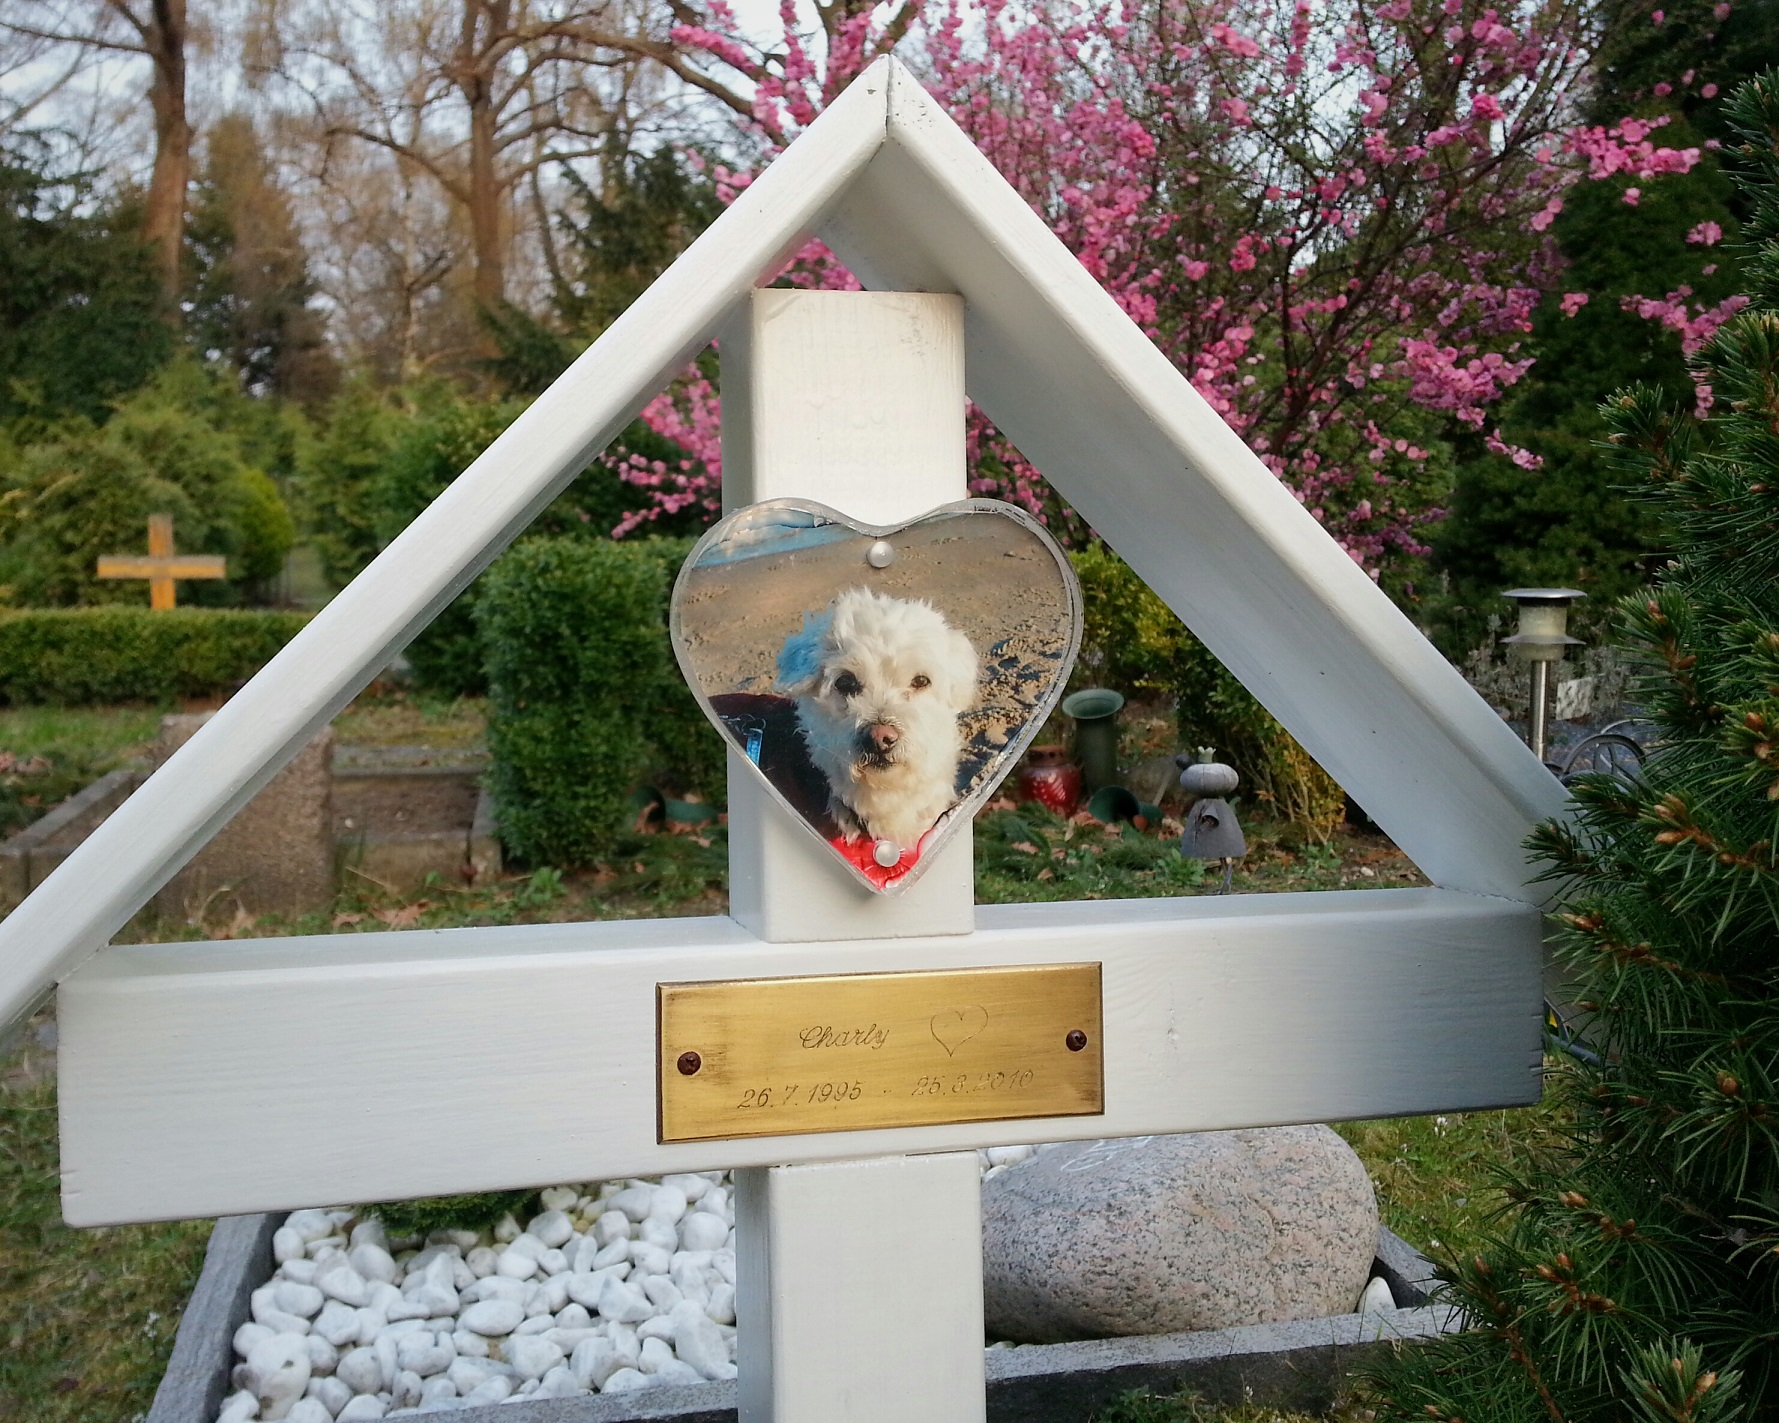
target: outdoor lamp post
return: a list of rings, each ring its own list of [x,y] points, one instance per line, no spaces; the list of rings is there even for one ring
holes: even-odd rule
[[[1506,591],[1502,596],[1515,601],[1519,608],[1518,633],[1503,640],[1531,665],[1531,701],[1528,742],[1539,761],[1545,760],[1550,666],[1564,657],[1566,648],[1581,642],[1565,632],[1570,605],[1587,596],[1578,590],[1557,588],[1523,588]]]

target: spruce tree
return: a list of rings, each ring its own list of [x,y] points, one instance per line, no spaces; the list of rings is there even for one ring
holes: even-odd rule
[[[1753,304],[1724,327],[1699,359],[1718,396],[1704,438],[1689,413],[1648,384],[1619,392],[1603,407],[1613,453],[1663,525],[1669,555],[1651,588],[1620,603],[1624,634],[1643,666],[1642,702],[1660,722],[1661,742],[1637,781],[1588,777],[1575,786],[1572,817],[1540,827],[1530,845],[1547,878],[1562,884],[1555,940],[1597,1059],[1557,1074],[1576,1116],[1569,1148],[1505,1184],[1509,1204],[1488,1247],[1444,1270],[1474,1328],[1425,1347],[1406,1347],[1376,1376],[1383,1416],[1485,1423],[1761,1419],[1779,1415],[1779,834],[1779,70],[1739,89],[1730,110],[1749,208],[1746,277]]]

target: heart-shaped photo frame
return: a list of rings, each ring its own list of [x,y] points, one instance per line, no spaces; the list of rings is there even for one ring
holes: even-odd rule
[[[781,804],[871,890],[891,894],[914,884],[945,842],[987,800],[1032,740],[1061,696],[1080,643],[1082,597],[1065,553],[1034,518],[1012,505],[986,499],[955,502],[900,526],[871,527],[812,501],[774,500],[747,507],[721,520],[697,543],[676,580],[671,607],[672,642],[683,673],[707,716]]]

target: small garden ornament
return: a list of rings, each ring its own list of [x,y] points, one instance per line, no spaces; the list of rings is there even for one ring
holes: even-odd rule
[[[1213,747],[1199,747],[1192,761],[1181,755],[1175,762],[1182,767],[1179,783],[1192,799],[1186,817],[1180,852],[1186,858],[1221,862],[1223,877],[1216,894],[1230,892],[1235,861],[1246,855],[1246,842],[1234,812],[1224,798],[1235,791],[1240,779],[1232,767],[1216,761]]]

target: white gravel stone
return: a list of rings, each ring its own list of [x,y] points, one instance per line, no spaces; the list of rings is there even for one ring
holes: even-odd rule
[[[258,1400],[251,1392],[243,1389],[225,1399],[219,1412],[217,1423],[245,1423],[258,1417]]]
[[[668,1318],[673,1329],[672,1342],[676,1356],[697,1371],[702,1378],[709,1380],[731,1379],[736,1376],[736,1368],[730,1361],[727,1346],[716,1324],[696,1304],[685,1302],[675,1307]]]
[[[681,1303],[683,1296],[680,1290],[674,1285],[669,1277],[656,1275],[645,1278],[641,1285],[644,1294],[657,1313],[666,1313]]]
[[[328,1211],[317,1209],[303,1209],[292,1212],[286,1219],[283,1228],[294,1231],[303,1242],[307,1243],[322,1239],[334,1233],[334,1224]]]
[[[546,1339],[532,1335],[516,1335],[508,1341],[504,1349],[505,1357],[521,1379],[541,1379],[552,1369],[565,1361],[561,1349]]]
[[[695,1385],[705,1381],[702,1375],[695,1369],[678,1358],[669,1358],[654,1376],[658,1384],[678,1386]]]
[[[325,1295],[353,1307],[362,1307],[368,1303],[370,1295],[368,1283],[344,1257],[327,1262],[316,1274],[315,1287]]]
[[[674,1357],[672,1348],[665,1339],[657,1337],[644,1338],[641,1343],[640,1368],[644,1373],[659,1374],[667,1364],[673,1361]]]
[[[281,1278],[305,1285],[312,1285],[317,1266],[307,1256],[282,1262],[278,1267],[277,1274]]]
[[[568,1268],[568,1258],[561,1249],[552,1248],[546,1250],[538,1256],[538,1267],[544,1274],[553,1276],[565,1272]]]
[[[306,1343],[300,1336],[281,1334],[271,1339],[258,1341],[250,1352],[245,1366],[250,1388],[258,1399],[261,1418],[275,1422],[286,1418],[293,1405],[303,1397],[310,1375],[310,1363]]]
[[[371,1394],[380,1391],[385,1385],[384,1375],[378,1359],[373,1349],[361,1346],[344,1354],[336,1367],[335,1376],[347,1385],[355,1394]]]
[[[541,1203],[546,1211],[556,1211],[567,1212],[573,1209],[579,1197],[579,1192],[577,1188],[565,1185],[545,1188],[540,1194]]]
[[[631,1237],[633,1225],[628,1216],[617,1210],[608,1210],[598,1216],[594,1223],[594,1237],[602,1248],[620,1240],[627,1240]]]
[[[673,1331],[671,1323],[665,1315],[656,1315],[636,1326],[639,1340],[660,1339],[670,1343]]]
[[[479,1279],[495,1273],[499,1255],[489,1246],[478,1246],[470,1251],[466,1257],[466,1263],[471,1273]]]
[[[421,1390],[421,1411],[432,1411],[430,1406],[457,1399],[458,1392],[450,1380],[442,1376],[428,1378],[423,1382]]]
[[[586,1391],[566,1365],[558,1365],[544,1376],[533,1396],[540,1398],[562,1398],[578,1396]]]
[[[673,1251],[638,1240],[630,1242],[630,1260],[634,1267],[633,1273],[650,1274],[669,1274]]]
[[[687,1251],[713,1251],[722,1247],[727,1239],[729,1226],[722,1218],[703,1210],[696,1210],[687,1215],[679,1226],[678,1241],[680,1248]]]
[[[661,1184],[665,1187],[671,1187],[679,1190],[689,1203],[698,1201],[710,1188],[711,1182],[702,1175],[694,1173],[671,1173],[662,1177]]]
[[[527,1280],[538,1272],[539,1267],[537,1258],[533,1255],[519,1251],[510,1245],[499,1257],[497,1263],[497,1272],[499,1276],[518,1280]]]
[[[316,1336],[337,1347],[345,1346],[357,1339],[359,1331],[358,1311],[336,1301],[328,1301],[311,1325]]]
[[[319,1313],[326,1299],[321,1291],[312,1285],[303,1284],[288,1280],[279,1280],[273,1287],[273,1304],[279,1309],[287,1313],[310,1319]]]
[[[601,1249],[592,1257],[591,1266],[596,1271],[629,1261],[633,1241],[628,1237],[624,1237]]]
[[[471,1392],[463,1396],[466,1407],[472,1407],[502,1403],[514,1394],[513,1382],[505,1376],[495,1376],[487,1380]]]
[[[493,1238],[502,1244],[509,1243],[514,1240],[522,1233],[521,1228],[513,1216],[509,1213],[502,1217],[493,1228]]]
[[[333,1414],[318,1398],[304,1397],[293,1404],[284,1416],[288,1423],[333,1423]]]
[[[590,1328],[593,1322],[588,1308],[577,1302],[568,1304],[556,1312],[556,1323],[559,1328],[568,1329]]]
[[[675,1225],[685,1214],[688,1208],[688,1199],[683,1191],[675,1186],[663,1184],[652,1189],[648,1215]]]
[[[368,1281],[393,1282],[397,1277],[397,1268],[394,1260],[388,1251],[374,1241],[366,1240],[353,1245],[348,1253],[348,1260],[351,1266]]]
[[[1386,1280],[1380,1276],[1371,1278],[1361,1294],[1356,1306],[1355,1312],[1363,1314],[1392,1310],[1396,1308],[1394,1297]]]
[[[417,1406],[420,1400],[423,1381],[418,1375],[410,1371],[400,1371],[397,1376],[391,1390],[391,1406],[395,1409],[409,1408]]]
[[[550,1313],[554,1313],[567,1306],[570,1300],[569,1289],[569,1274],[555,1274],[543,1282],[540,1293],[544,1308]]]
[[[409,1334],[398,1341],[397,1358],[399,1368],[426,1378],[445,1372],[456,1357],[454,1347],[450,1344],[448,1335],[441,1336],[429,1332]]]
[[[367,1243],[373,1244],[388,1252],[390,1248],[390,1243],[386,1228],[381,1219],[375,1216],[367,1216],[352,1226],[349,1233],[349,1246],[354,1247]]]
[[[573,1224],[563,1209],[548,1209],[532,1219],[527,1228],[527,1233],[539,1240],[547,1248],[558,1248],[566,1244],[573,1233]]]
[[[609,1209],[621,1212],[632,1222],[639,1223],[649,1215],[653,1198],[654,1186],[643,1184],[624,1188],[611,1197],[608,1203]]]
[[[372,1423],[385,1417],[388,1408],[385,1402],[373,1395],[359,1395],[347,1403],[336,1417],[336,1423]]]
[[[529,1287],[523,1282],[496,1275],[491,1275],[475,1282],[461,1297],[464,1304],[473,1304],[488,1300],[503,1300],[523,1305],[530,1293]]]
[[[232,1341],[235,1353],[245,1360],[254,1345],[262,1340],[274,1337],[276,1332],[256,1322],[250,1320],[242,1323],[234,1333]]]
[[[339,1350],[331,1343],[315,1332],[303,1337],[309,1354],[311,1378],[329,1375],[335,1371],[339,1357]]]
[[[597,1307],[601,1317],[619,1323],[634,1324],[651,1317],[654,1311],[646,1297],[632,1285],[615,1278],[608,1278],[601,1293]]]
[[[330,1419],[340,1411],[353,1395],[351,1389],[336,1377],[312,1378],[307,1389],[307,1396],[321,1402],[328,1410]]]
[[[490,1351],[489,1340],[484,1336],[459,1328],[452,1334],[453,1344],[460,1357],[487,1358]]]
[[[525,1316],[523,1307],[509,1299],[484,1299],[464,1310],[460,1317],[462,1328],[487,1336],[507,1335],[517,1328]]]
[[[633,1368],[624,1367],[610,1375],[600,1392],[607,1394],[618,1394],[643,1390],[652,1387],[654,1381],[648,1376]]]
[[[383,1311],[366,1307],[355,1311],[355,1316],[358,1322],[358,1342],[365,1345],[371,1344],[387,1325],[389,1321]]]
[[[515,1336],[543,1334],[555,1328],[553,1316],[546,1311],[530,1315],[513,1332]]]
[[[608,1336],[598,1335],[583,1341],[575,1347],[569,1361],[570,1370],[584,1389],[602,1389],[608,1378],[624,1365]]]

